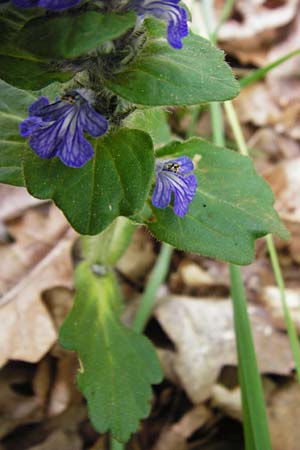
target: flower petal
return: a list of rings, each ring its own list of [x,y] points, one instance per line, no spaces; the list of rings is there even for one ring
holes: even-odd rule
[[[197,184],[197,180],[194,174],[190,175],[190,176],[182,178],[181,179],[185,186],[184,189],[181,184],[180,190],[173,185],[174,189],[174,213],[179,216],[182,217],[187,213],[189,206],[193,199],[196,192]]]
[[[40,128],[43,123],[42,119],[38,117],[28,117],[28,118],[21,122],[19,126],[20,132],[21,137],[28,137],[33,133]]]
[[[39,116],[39,114],[45,107],[49,105],[49,101],[47,97],[43,96],[41,96],[36,101],[31,104],[28,111],[30,116]]]
[[[158,175],[154,191],[152,195],[152,203],[155,207],[159,208],[163,208],[167,207],[170,203],[171,199],[171,194],[172,190],[168,178],[164,176],[164,174],[160,175]]]
[[[106,133],[108,129],[108,121],[100,114],[93,109],[87,101],[80,109],[79,118],[79,122],[80,126],[92,136],[94,137],[98,137]]]
[[[61,10],[73,7],[74,6],[80,2],[82,0],[39,0],[38,2],[38,6],[51,10]]]
[[[77,128],[74,134],[66,133],[63,139],[58,146],[56,150],[56,156],[58,156],[64,164],[70,167],[78,168],[82,167],[85,163],[93,157],[94,151],[92,146],[84,137],[82,132]]]

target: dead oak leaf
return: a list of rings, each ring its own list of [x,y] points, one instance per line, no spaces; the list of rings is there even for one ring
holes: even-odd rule
[[[171,296],[155,309],[155,316],[168,336],[173,342],[176,348],[171,361],[172,369],[191,400],[196,403],[206,400],[211,396],[212,390],[222,368],[227,365],[237,365],[232,308],[231,301],[227,299],[218,300],[202,298],[198,299],[189,297]],[[285,375],[290,374],[294,366],[287,337],[273,328],[270,321],[266,318],[263,309],[250,305],[249,311],[260,370],[264,373],[269,373]],[[164,368],[164,359],[162,363]]]
[[[30,362],[37,362],[46,353],[56,340],[57,334],[54,324],[46,308],[42,302],[40,296],[41,292],[49,288],[49,286],[71,284],[72,267],[70,259],[70,252],[74,239],[74,233],[69,231],[67,236],[64,237],[56,246],[32,271],[32,272],[2,298],[4,304],[0,309],[0,320],[2,325],[0,331],[0,367],[9,359],[20,360]]]

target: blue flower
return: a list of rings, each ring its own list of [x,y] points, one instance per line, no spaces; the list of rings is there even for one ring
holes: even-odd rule
[[[155,171],[156,177],[156,183],[152,198],[153,205],[158,208],[165,208],[170,204],[172,191],[174,195],[174,213],[180,217],[182,217],[187,213],[189,205],[192,201],[196,193],[197,183],[197,179],[195,175],[189,173],[193,171],[194,167],[192,160],[184,155],[174,160],[160,161],[159,159],[156,163]]]
[[[29,117],[20,124],[20,133],[22,137],[30,137],[29,144],[38,156],[49,159],[55,156],[59,157],[64,164],[71,167],[80,167],[93,157],[94,151],[92,145],[84,138],[83,131],[87,132],[94,137],[98,137],[106,133],[108,126],[108,121],[101,115],[95,111],[91,105],[92,92],[85,89],[79,89],[63,96],[53,104],[49,104],[49,100],[45,97],[41,97],[30,106],[29,111]]]
[[[65,9],[70,8],[78,4],[81,0],[12,0],[13,3],[16,7],[27,8],[39,7],[47,9],[56,11]]]
[[[182,38],[186,37],[188,34],[187,15],[185,9],[179,6],[180,0],[132,0],[129,4],[133,9],[135,9],[140,16],[145,16],[150,15],[168,22],[167,35],[168,42],[173,48],[178,49],[182,48]]]

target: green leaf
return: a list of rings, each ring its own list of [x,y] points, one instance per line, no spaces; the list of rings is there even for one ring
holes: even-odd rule
[[[38,90],[56,81],[63,82],[67,81],[74,75],[70,72],[59,72],[53,68],[48,64],[38,61],[31,60],[29,56],[25,55],[21,56],[10,56],[0,55],[0,77],[8,83],[21,89],[28,90]]]
[[[44,62],[21,49],[18,44],[18,34],[22,27],[33,17],[40,15],[40,10],[24,10],[11,6],[6,9],[0,17],[0,39],[1,43],[0,50],[0,77],[10,84],[22,89],[31,90],[36,90],[42,88],[55,81],[67,81],[74,75],[69,72],[60,72],[57,67],[51,66],[46,60]]]
[[[172,135],[168,124],[167,117],[167,113],[161,109],[153,108],[149,109],[137,110],[129,116],[125,123],[126,127],[131,128],[138,129],[142,130],[146,132],[151,136],[154,146],[159,146],[164,145],[170,142],[172,138]]]
[[[182,219],[175,215],[171,206],[165,209],[152,208],[157,219],[148,223],[148,227],[157,238],[178,248],[242,265],[251,263],[254,257],[254,239],[273,232],[286,240],[290,235],[282,223],[273,207],[274,198],[271,190],[267,184],[255,171],[250,159],[229,150],[218,147],[200,139],[195,138],[183,143],[174,143],[158,152],[159,154],[184,155],[201,158],[195,171],[198,181],[197,192],[186,216]]]
[[[160,383],[162,376],[160,366],[154,349],[146,337],[136,333],[123,325],[119,318],[121,305],[118,287],[112,271],[101,278],[93,274],[86,263],[82,263],[78,267],[75,274],[76,282],[76,295],[74,305],[60,331],[60,342],[63,347],[77,351],[81,364],[81,369],[77,379],[79,388],[87,399],[90,418],[96,430],[102,433],[110,431],[115,439],[123,442],[127,441],[131,433],[137,429],[140,419],[145,418],[150,412],[151,384]]]
[[[75,58],[96,48],[105,42],[118,37],[124,33],[130,28],[134,27],[136,19],[136,15],[132,12],[123,15],[111,14],[103,14],[92,11],[88,11],[77,16],[44,17],[34,19],[27,23],[18,36],[18,40],[20,47],[33,54],[47,59],[52,58]]]
[[[27,92],[15,88],[0,80],[0,182],[19,186],[23,186],[22,164],[22,160],[27,143],[19,134],[19,124],[27,115],[27,110],[30,104],[35,101],[35,97]]]
[[[124,68],[123,72],[118,72],[105,82],[109,89],[126,99],[137,104],[152,106],[175,105],[190,105],[205,102],[228,100],[236,96],[239,91],[239,86],[229,67],[224,61],[223,52],[215,48],[204,38],[191,34],[183,40],[183,49],[177,50],[170,47],[165,38],[165,25],[153,20],[147,20],[146,24],[148,39],[144,48],[133,62]]]
[[[24,26],[26,22],[33,18],[42,14],[42,9],[25,9],[17,8],[12,5],[8,5],[1,13],[0,18],[0,40],[1,44],[0,49],[0,55],[14,55],[18,54],[19,50],[17,46],[17,35],[20,29]]]
[[[111,133],[94,141],[95,157],[79,169],[70,168],[61,163],[57,158],[46,160],[39,158],[31,149],[26,152],[24,164],[24,172],[27,188],[34,197],[45,199],[52,199],[64,213],[71,224],[80,234],[96,234],[102,231],[119,215],[130,216],[142,209],[149,191],[154,169],[153,145],[149,135],[139,130],[122,129],[115,133]]]

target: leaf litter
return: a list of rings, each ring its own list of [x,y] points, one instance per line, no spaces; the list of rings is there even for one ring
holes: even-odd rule
[[[57,331],[73,302],[74,244],[77,238],[62,215],[51,203],[36,201],[22,188],[1,186],[0,273],[0,365],[0,450],[63,450],[76,449],[103,450],[108,448],[108,436],[99,436],[90,425],[84,400],[74,385],[78,364],[74,354],[63,350],[57,343]],[[145,331],[155,344],[165,373],[165,381],[155,389],[151,415],[142,424],[127,446],[127,450],[243,450],[241,422],[242,418],[229,290],[228,270],[225,264],[195,255],[188,255],[175,251],[165,289],[160,291],[155,312]],[[276,195],[276,207],[293,236],[288,243],[276,241],[287,289],[287,299],[298,334],[300,334],[300,239],[299,224],[300,90],[300,57],[294,57],[267,75],[265,79],[246,88],[235,102],[256,167],[266,178]],[[279,297],[264,242],[260,240],[257,244],[257,260],[244,270],[250,313],[260,370],[262,375],[274,450],[299,450],[300,391],[295,379],[292,360]],[[238,0],[231,16],[220,29],[220,43],[238,74],[246,74],[250,68],[260,67],[299,47],[300,8],[298,0],[272,0],[251,2]],[[138,229],[128,250],[118,265],[118,274],[126,301],[125,314],[136,307],[136,302],[144,288],[160,247],[143,229]],[[173,127],[182,136],[189,124],[184,111],[172,112],[171,122]],[[197,131],[210,136],[211,130],[207,115],[204,111],[198,118]],[[224,4],[224,0],[215,0],[216,13]],[[233,137],[227,129],[229,141]]]

